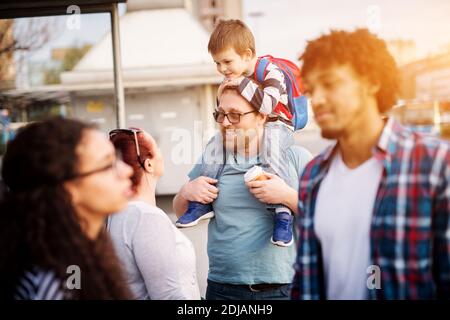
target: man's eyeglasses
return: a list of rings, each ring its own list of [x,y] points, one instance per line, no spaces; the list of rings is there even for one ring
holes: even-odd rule
[[[144,165],[142,159],[141,161],[141,156],[140,149],[138,141],[137,134],[142,132],[142,130],[137,129],[133,129],[129,128],[131,129],[115,129],[109,132],[109,136],[111,140],[115,135],[120,134],[134,135],[134,141],[139,164],[144,168]]]
[[[234,112],[226,113],[219,111],[216,110],[213,114],[214,118],[217,123],[223,123],[223,122],[226,116],[228,120],[231,124],[237,124],[240,122],[241,116],[244,116],[251,113],[257,112],[259,111],[255,110],[243,113],[238,113]]]

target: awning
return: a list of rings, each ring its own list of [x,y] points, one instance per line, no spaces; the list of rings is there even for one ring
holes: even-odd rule
[[[67,8],[73,5],[79,6],[81,10],[81,13],[91,13],[110,12],[114,4],[126,2],[128,0],[48,0],[44,1],[36,0],[17,0],[13,1],[5,0],[0,1],[0,19],[7,19],[27,17],[47,16],[54,15],[63,15],[67,14]]]
[[[0,19],[9,19],[27,17],[31,17],[55,15],[66,15],[69,7],[75,5],[79,7],[81,14],[88,13],[92,13],[109,12],[111,17],[112,48],[114,72],[115,104],[116,108],[117,127],[126,127],[125,118],[124,93],[122,74],[120,46],[119,27],[118,3],[124,3],[128,0],[35,0],[15,0],[13,1],[5,0],[0,1]]]

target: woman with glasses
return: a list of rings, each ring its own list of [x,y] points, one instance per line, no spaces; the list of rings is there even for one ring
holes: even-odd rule
[[[4,201],[0,205],[0,298],[41,300],[66,299],[124,299],[131,298],[108,235],[104,230],[105,217],[124,208],[132,194],[130,177],[132,170],[117,157],[113,146],[103,134],[90,124],[58,117],[28,125],[19,131],[14,140],[10,142],[3,160],[2,177],[7,188]]]
[[[108,222],[108,228],[114,243],[118,255],[122,261],[127,272],[127,279],[133,293],[138,299],[169,300],[200,299],[200,295],[196,275],[196,261],[195,252],[191,242],[172,223],[165,212],[156,207],[155,192],[157,182],[164,172],[164,162],[162,154],[153,138],[146,132],[136,129],[117,129],[110,132],[110,138],[117,150],[122,153],[124,161],[133,168],[132,182],[135,195],[125,211],[111,217]]]

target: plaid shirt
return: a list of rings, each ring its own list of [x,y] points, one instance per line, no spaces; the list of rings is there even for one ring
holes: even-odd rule
[[[435,138],[410,132],[397,124],[392,118],[387,121],[377,145],[374,149],[374,156],[383,164],[383,173],[374,204],[370,233],[370,244],[371,264],[380,267],[381,289],[368,289],[369,299],[419,299],[450,298],[450,144]],[[298,228],[299,232],[298,251],[295,267],[296,272],[293,282],[292,299],[325,299],[326,295],[320,242],[315,234],[314,223],[314,214],[319,187],[328,170],[333,155],[338,147],[334,146],[329,148],[310,162],[305,169],[300,180]],[[368,278],[374,273],[368,273]]]

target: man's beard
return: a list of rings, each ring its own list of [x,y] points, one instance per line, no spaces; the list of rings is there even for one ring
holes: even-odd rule
[[[343,131],[342,129],[322,129],[321,127],[321,136],[326,139],[334,140],[338,139],[341,135]]]
[[[258,135],[258,129],[250,129],[246,130],[240,129],[231,129],[221,129],[223,140],[223,144],[227,150],[231,151],[235,153],[239,150],[247,152],[250,152],[250,143],[253,139],[257,139]],[[228,131],[231,134],[227,134]],[[256,144],[256,148],[257,146],[260,144]],[[258,152],[258,150],[255,151]]]

